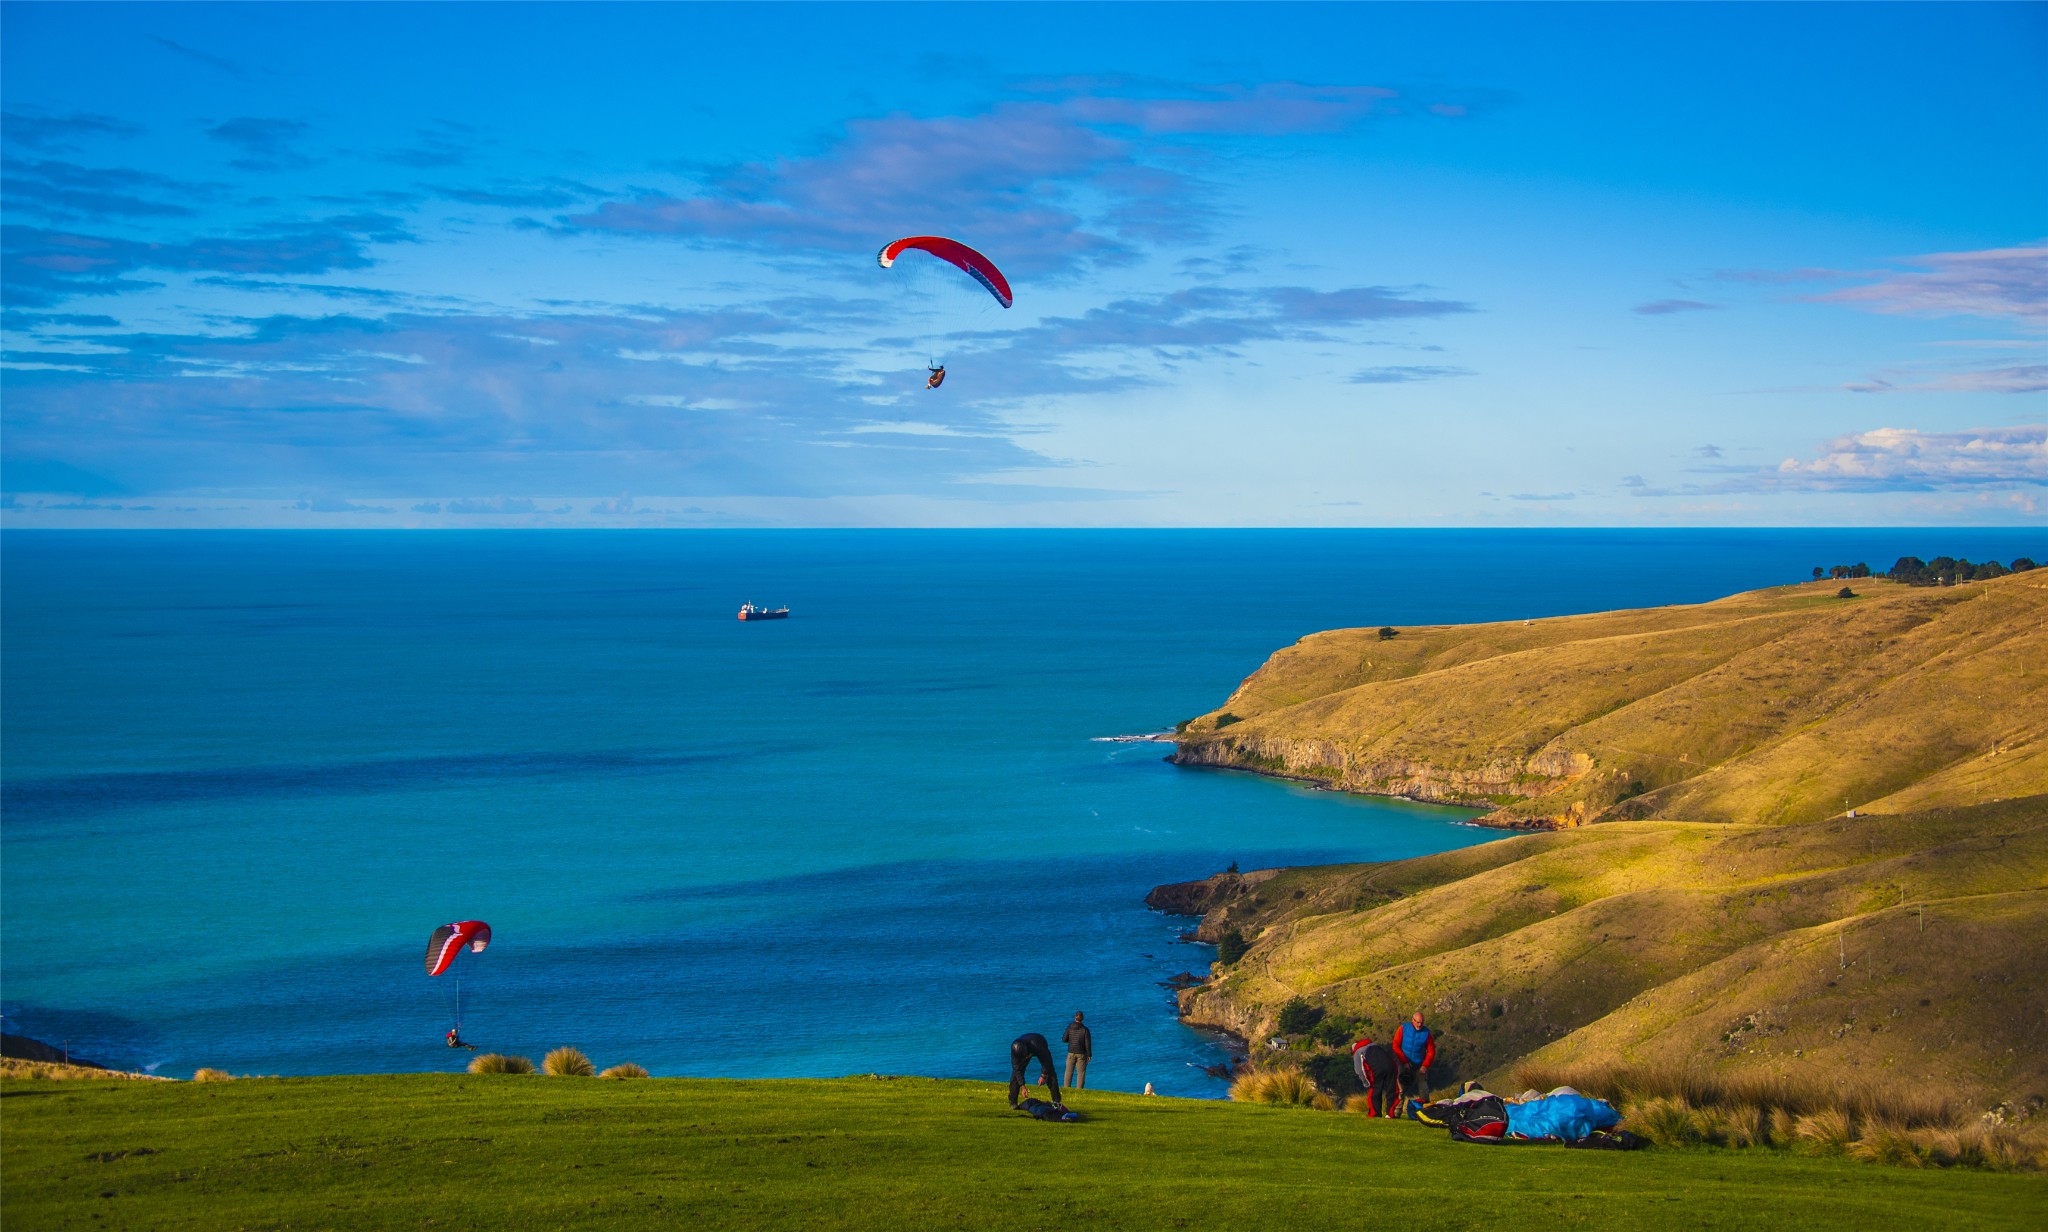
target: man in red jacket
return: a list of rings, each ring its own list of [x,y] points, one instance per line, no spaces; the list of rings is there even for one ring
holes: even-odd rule
[[[1392,1044],[1399,1076],[1401,1097],[1395,1115],[1405,1115],[1413,1104],[1424,1102],[1428,1099],[1428,1071],[1433,1063],[1436,1047],[1434,1033],[1425,1026],[1423,1010],[1417,1009],[1409,1021],[1398,1026]]]

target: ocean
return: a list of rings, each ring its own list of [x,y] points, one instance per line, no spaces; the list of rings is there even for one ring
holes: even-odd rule
[[[1078,1009],[1096,1031],[1095,1086],[1213,1096],[1222,1044],[1177,1023],[1164,979],[1205,969],[1211,951],[1141,903],[1151,886],[1243,866],[1399,858],[1493,840],[1461,810],[1344,796],[1234,773],[1173,768],[1162,745],[1103,742],[1211,710],[1272,651],[1324,627],[1503,619],[1696,600],[1805,577],[1812,566],[1915,555],[2048,556],[2037,530],[1763,530],[1753,531],[8,532],[1,536],[0,1008],[6,1027],[105,1063],[183,1076],[201,1065],[264,1075],[455,1069],[467,1059],[443,1046],[460,983],[463,1034],[487,1049],[534,1056],[561,1044],[665,1074],[754,1077],[894,1073],[1003,1079],[1009,1040],[1030,1029],[1054,1038]],[[494,943],[430,980],[421,963],[433,927],[467,917],[489,921]],[[791,606],[789,621],[738,623],[741,601]]]

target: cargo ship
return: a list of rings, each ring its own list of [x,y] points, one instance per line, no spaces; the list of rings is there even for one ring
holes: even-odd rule
[[[774,610],[750,603],[744,603],[738,613],[738,620],[743,621],[785,619],[789,616],[789,609],[785,606]]]

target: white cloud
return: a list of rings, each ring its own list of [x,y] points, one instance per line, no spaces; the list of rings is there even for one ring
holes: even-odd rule
[[[1891,491],[2020,484],[2048,484],[2048,425],[2021,425],[1941,433],[1898,428],[1884,428],[1837,437],[1812,459],[1786,459],[1772,474],[1776,487],[1818,490]]]

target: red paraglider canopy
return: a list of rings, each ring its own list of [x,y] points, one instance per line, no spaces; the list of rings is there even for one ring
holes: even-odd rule
[[[473,953],[482,953],[490,942],[491,930],[486,923],[476,920],[467,920],[444,925],[435,929],[430,939],[425,961],[428,976],[439,976],[445,972],[466,945]]]
[[[1005,276],[987,257],[970,247],[955,240],[934,236],[913,236],[896,240],[881,249],[877,259],[881,267],[888,269],[906,249],[918,249],[958,267],[981,283],[1005,309],[1011,307],[1013,300],[1011,288]]]

